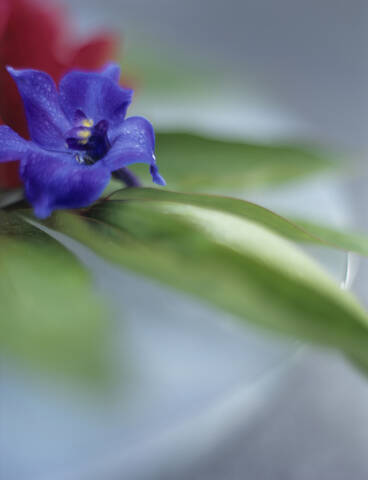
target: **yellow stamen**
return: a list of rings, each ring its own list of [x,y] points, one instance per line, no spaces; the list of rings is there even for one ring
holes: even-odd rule
[[[87,139],[91,136],[91,132],[88,130],[81,129],[77,131],[77,136],[82,139]]]
[[[92,119],[83,119],[81,123],[83,125],[81,126],[87,127],[91,127],[95,124],[94,123]]]

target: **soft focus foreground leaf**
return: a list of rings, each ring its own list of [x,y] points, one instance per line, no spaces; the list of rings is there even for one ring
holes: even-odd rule
[[[1,232],[0,237],[0,303],[1,307],[0,324],[0,346],[2,354],[15,356],[23,362],[45,369],[91,380],[99,378],[104,371],[105,324],[100,303],[92,292],[90,279],[84,269],[70,253],[56,241],[35,227],[13,214],[7,214],[0,211]]]
[[[290,243],[262,226],[246,219],[217,210],[181,204],[169,200],[169,195],[165,201],[145,201],[132,199],[125,201],[107,201],[89,210],[84,218],[63,211],[53,217],[53,227],[70,235],[89,246],[105,258],[137,272],[147,275],[176,288],[194,295],[242,318],[278,331],[320,343],[340,348],[365,362],[368,358],[368,319],[366,313],[349,293],[344,292],[311,260]]]
[[[225,196],[190,193],[173,192],[165,190],[146,188],[124,189],[116,191],[109,196],[109,201],[140,200],[160,202],[170,202],[207,208],[217,210],[244,218],[255,222],[293,241],[304,243],[311,243],[319,245],[353,252],[368,256],[368,235],[345,232],[336,229],[300,219],[289,220],[268,209],[254,203],[243,200]]]
[[[253,144],[217,140],[186,133],[157,133],[157,146],[156,150],[159,168],[168,185],[174,189],[196,191],[205,189],[210,190],[229,188],[253,188],[287,181],[322,170],[334,164],[327,154],[296,146],[288,146]],[[134,165],[131,169],[150,184],[146,166]]]
[[[323,242],[347,251],[358,253],[365,256],[368,256],[368,236],[362,233],[351,232],[347,231],[341,231],[340,229],[329,227],[313,222],[300,219],[293,219],[293,222],[315,237],[320,239]]]
[[[109,202],[129,200],[138,200],[150,202],[169,202],[206,208],[211,209],[238,216],[246,220],[250,220],[258,223],[284,236],[293,240],[305,242],[319,242],[318,238],[315,237],[300,227],[284,218],[261,206],[251,202],[227,196],[202,194],[196,193],[185,193],[169,191],[165,189],[143,188],[133,188],[129,189],[121,189],[111,194],[108,198]]]

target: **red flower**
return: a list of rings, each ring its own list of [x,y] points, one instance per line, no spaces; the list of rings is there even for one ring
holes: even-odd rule
[[[110,34],[104,34],[90,38],[87,42],[81,43],[74,37],[64,11],[49,0],[0,0],[0,124],[1,120],[23,136],[28,136],[27,124],[24,113],[22,103],[14,82],[5,69],[6,64],[16,68],[32,68],[48,72],[57,83],[64,73],[71,68],[92,69],[98,69],[115,55],[117,47],[117,37]],[[20,185],[20,180],[18,174],[18,161],[0,165],[0,188],[10,188]]]

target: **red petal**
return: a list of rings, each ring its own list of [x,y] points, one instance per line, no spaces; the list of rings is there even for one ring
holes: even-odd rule
[[[9,0],[0,0],[0,38],[2,36],[8,21],[9,16],[10,12],[10,7]]]
[[[62,16],[60,10],[50,6],[46,7],[46,3],[29,0],[12,0],[8,2],[10,9],[6,25],[4,29],[0,44],[0,91],[7,93],[0,96],[0,114],[5,122],[22,135],[27,135],[27,127],[23,111],[23,107],[16,87],[10,76],[4,67],[10,65],[16,68],[34,68],[48,71],[53,76],[60,76],[63,67],[54,54],[62,32]]]
[[[64,73],[73,68],[91,70],[100,68],[115,56],[118,44],[118,37],[110,34],[101,34],[80,45],[76,43],[63,11],[48,0],[0,0],[0,93],[0,115],[4,122],[24,137],[28,137],[28,130],[21,100],[13,80],[5,69],[6,64],[18,68],[32,68],[47,71],[57,82]],[[14,162],[0,165],[0,186],[9,188],[21,184],[18,175],[18,162]]]
[[[88,41],[77,48],[71,61],[69,67],[90,70],[101,68],[105,64],[117,55],[119,40],[117,35],[109,34],[102,34],[89,39]]]
[[[9,162],[0,164],[0,188],[9,189],[19,187],[22,183],[19,176],[19,164],[18,160],[13,162]]]

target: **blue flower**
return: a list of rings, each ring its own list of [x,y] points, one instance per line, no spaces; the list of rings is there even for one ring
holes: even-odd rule
[[[101,73],[72,71],[64,76],[60,82],[58,91],[50,75],[40,71],[7,69],[16,83],[21,95],[26,113],[31,141],[26,141],[7,126],[0,126],[0,163],[16,159],[20,160],[20,174],[24,182],[26,195],[38,218],[46,218],[54,209],[85,207],[97,200],[111,178],[111,173],[133,163],[141,162],[149,164],[153,181],[161,186],[166,184],[158,172],[154,154],[155,139],[152,125],[142,117],[125,118],[127,109],[132,99],[132,90],[121,88],[118,84],[120,69],[116,64],[110,64]]]

